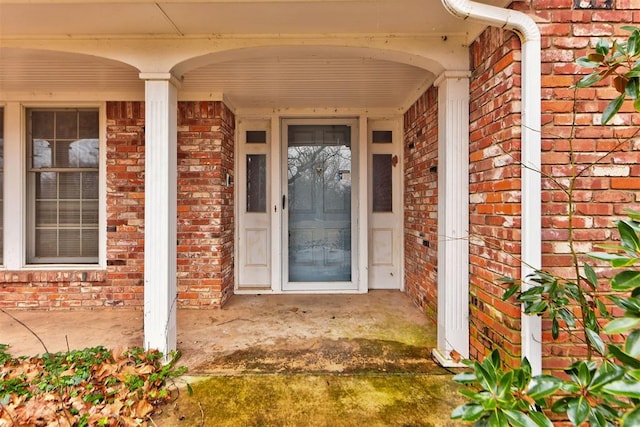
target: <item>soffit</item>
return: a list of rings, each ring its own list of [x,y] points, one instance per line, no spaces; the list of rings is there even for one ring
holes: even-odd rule
[[[466,35],[472,39],[483,26],[455,18],[447,13],[439,0],[351,0],[197,1],[183,2],[63,0],[0,0],[0,93],[58,93],[105,92],[130,93],[132,98],[144,97],[144,84],[138,77],[138,70],[128,65],[92,56],[42,50],[2,48],[2,40],[36,40],[46,50],[48,39],[95,39],[107,42],[127,38],[162,37],[178,42],[182,38],[217,35],[223,37],[255,37],[281,34],[317,37],[322,34],[363,35]],[[403,108],[436,77],[428,71],[406,64],[371,58],[356,49],[282,46],[270,50],[268,54],[205,65],[185,74],[181,92],[193,94],[194,99],[201,99],[198,94],[221,93],[238,108]],[[496,0],[485,3],[506,3]]]
[[[251,0],[176,1],[124,0],[110,2],[87,0],[0,0],[0,37],[17,36],[131,35],[172,34],[176,35],[213,34],[291,34],[354,33],[369,34],[392,33],[417,34],[433,34],[468,33],[474,36],[483,26],[457,19],[448,13],[439,0],[275,0],[269,1]],[[503,5],[509,2],[501,0],[488,0],[484,3]]]

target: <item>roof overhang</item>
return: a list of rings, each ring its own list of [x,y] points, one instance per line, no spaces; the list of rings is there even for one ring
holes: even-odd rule
[[[119,0],[107,2],[95,0],[0,0],[0,100],[37,93],[63,97],[67,94],[108,93],[121,99],[139,99],[145,90],[139,72],[171,72],[183,81],[181,95],[196,99],[221,93],[235,105],[250,108],[404,108],[444,70],[468,68],[466,47],[482,30],[484,26],[451,16],[438,0],[239,0],[179,1]],[[491,0],[484,3],[503,6],[507,1]]]

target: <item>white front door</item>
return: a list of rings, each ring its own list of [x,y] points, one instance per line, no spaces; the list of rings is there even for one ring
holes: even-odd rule
[[[237,293],[292,292],[364,292],[368,289],[402,289],[402,219],[401,120],[343,119],[272,119],[238,119],[236,184],[237,216],[236,289]]]

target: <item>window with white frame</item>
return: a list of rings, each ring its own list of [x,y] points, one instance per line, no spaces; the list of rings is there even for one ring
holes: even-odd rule
[[[99,109],[66,109],[34,108],[26,111],[27,125],[27,262],[32,264],[51,263],[98,263],[99,173]]]

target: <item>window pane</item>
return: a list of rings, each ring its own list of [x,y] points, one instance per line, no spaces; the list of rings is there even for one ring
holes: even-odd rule
[[[83,199],[98,199],[99,187],[99,180],[97,172],[83,172],[81,174],[82,182],[81,186],[82,196]]]
[[[80,199],[80,183],[81,173],[62,173],[58,173],[59,185],[59,197],[62,199]]]
[[[99,163],[99,139],[82,139],[73,142],[71,145],[70,156],[70,163],[75,166],[83,168],[97,168]]]
[[[29,195],[28,207],[33,223],[29,224],[28,262],[49,263],[97,262],[98,252],[99,182],[99,129],[98,110],[30,110],[28,116],[32,121],[31,126],[34,136],[30,142]]]
[[[392,131],[385,131],[377,130],[379,131],[374,130],[373,132],[372,130],[372,142],[375,143],[392,143]]]
[[[82,256],[87,257],[91,257],[95,256],[98,252],[98,232],[97,228],[92,230],[83,230],[81,235],[82,237]]]
[[[90,225],[98,225],[98,201],[88,201],[84,200],[82,206],[82,222],[83,226]]]
[[[79,227],[80,223],[81,203],[78,201],[60,201],[59,204],[59,224],[64,225],[75,225]]]
[[[36,226],[56,225],[58,221],[57,205],[57,201],[37,201],[36,204]]]
[[[56,230],[36,230],[35,237],[35,253],[36,257],[53,257],[57,256],[57,234]]]
[[[54,134],[54,113],[49,111],[33,111],[31,116],[32,126],[32,139],[53,139],[55,135]]]
[[[266,143],[266,131],[262,130],[258,131],[246,131],[246,143]]]
[[[56,128],[55,137],[57,139],[69,139],[76,138],[78,134],[78,115],[76,111],[58,111],[55,115],[55,130]]]
[[[34,138],[32,145],[32,168],[45,168],[52,167],[52,145],[49,141],[41,139],[35,140]]]
[[[57,199],[57,173],[53,172],[43,172],[41,173],[35,173],[35,183],[36,199]]]
[[[388,154],[373,154],[373,180],[372,184],[373,188],[373,212],[392,212],[392,155]]]
[[[55,144],[55,156],[54,167],[58,168],[71,167],[78,167],[78,164],[73,164],[70,160],[71,142],[58,140]]]
[[[60,229],[59,232],[59,257],[77,257],[81,255],[80,249],[81,245],[80,236],[80,230],[74,229]]]
[[[247,197],[247,212],[266,212],[266,155],[262,154],[255,155],[247,155],[247,162],[246,166],[247,170],[247,187],[246,191]]]
[[[83,139],[88,138],[95,139],[97,142],[99,135],[99,115],[98,111],[81,111],[79,114],[79,132],[78,137]]]

